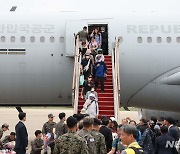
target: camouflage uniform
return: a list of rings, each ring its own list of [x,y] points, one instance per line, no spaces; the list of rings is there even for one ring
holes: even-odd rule
[[[84,139],[78,135],[77,136],[76,132],[70,131],[69,132],[59,137],[56,142],[54,150],[54,154],[89,154],[87,145],[86,144]]]
[[[5,137],[2,142],[4,144],[9,143],[7,142],[15,141],[15,139],[13,140],[10,139],[10,135],[9,135],[5,136]]]
[[[67,128],[65,124],[63,124],[65,123],[61,121],[57,123],[56,126],[56,133],[55,131],[56,135],[56,138],[60,138],[58,137],[61,136],[66,133],[67,133]]]
[[[96,148],[97,154],[107,154],[106,146],[105,142],[105,138],[103,134],[102,134],[96,130],[92,130],[91,133],[91,134],[94,138],[96,144]]]
[[[97,154],[96,150],[96,146],[94,138],[90,133],[90,132],[86,130],[84,128],[82,129],[78,132],[78,136],[79,135],[85,139],[86,141],[86,143],[88,147],[89,154]]]
[[[31,142],[31,146],[32,150],[31,148],[31,153],[29,154],[41,154],[41,152],[43,144],[43,140],[41,139],[35,139],[35,140]]]
[[[54,122],[50,123],[49,121],[47,122],[43,125],[42,132],[42,134],[45,134],[50,133],[51,135],[50,142],[48,146],[51,148],[51,154],[53,154],[54,146],[55,145],[54,140],[53,128],[57,127],[56,126],[56,123]]]
[[[1,127],[0,129],[0,139],[1,139],[3,135],[3,131]]]

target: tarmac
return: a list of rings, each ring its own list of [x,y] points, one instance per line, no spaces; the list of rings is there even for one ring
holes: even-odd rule
[[[44,123],[48,121],[48,116],[46,116],[50,113],[53,113],[55,122],[59,122],[59,120],[58,116],[60,112],[64,112],[66,113],[66,117],[73,115],[73,108],[69,107],[22,107],[23,112],[26,112],[26,120],[25,124],[28,132],[29,148],[30,146],[30,142],[35,138],[34,131],[40,129],[38,130],[42,130],[42,127]],[[0,126],[4,123],[10,124],[9,125],[9,130],[4,133],[2,139],[5,136],[10,134],[10,132],[15,131],[15,126],[18,122],[19,121],[18,116],[18,111],[14,108],[16,107],[1,107],[0,110]],[[118,124],[124,118],[129,117],[137,122],[139,121],[138,118],[138,112],[136,111],[120,111],[119,113],[119,117]]]

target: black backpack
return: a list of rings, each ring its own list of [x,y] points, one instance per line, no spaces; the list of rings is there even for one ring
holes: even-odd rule
[[[134,150],[135,154],[146,154],[144,153],[142,148],[130,147],[128,147]]]

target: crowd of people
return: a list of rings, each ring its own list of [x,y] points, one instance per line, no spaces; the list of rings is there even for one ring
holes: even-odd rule
[[[108,50],[107,43],[107,34],[105,31],[105,27],[101,27],[101,31],[100,32],[98,28],[96,28],[89,34],[87,30],[87,27],[83,27],[82,31],[78,32],[76,36],[79,36],[80,46],[79,50],[82,56],[81,67],[80,86],[82,86],[81,95],[80,97],[85,100],[85,102],[82,109],[82,113],[88,113],[90,117],[94,118],[98,117],[99,110],[98,105],[98,96],[96,90],[98,86],[100,80],[101,89],[101,93],[104,93],[105,89],[104,88],[104,80],[106,79],[108,71],[105,62],[104,54],[106,54]]]
[[[87,114],[76,114],[69,116],[66,120],[66,114],[63,112],[59,114],[59,123],[54,122],[54,117],[52,113],[48,115],[48,121],[43,124],[42,130],[35,130],[35,139],[31,143],[30,154],[39,154],[43,153],[46,154],[50,151],[51,154],[144,154],[176,154],[180,153],[180,130],[176,125],[176,121],[172,117],[164,118],[161,117],[158,121],[156,117],[151,117],[151,120],[141,119],[138,124],[133,120],[128,117],[122,120],[119,125],[114,117],[110,117],[102,116],[101,119],[92,118]],[[10,134],[0,141],[1,149],[5,149],[4,153],[9,152],[19,154],[26,154],[26,150],[28,149],[28,135],[25,124],[26,118],[26,113],[20,111],[19,116],[19,121],[15,127],[15,132],[11,132]],[[0,136],[2,139],[3,132],[7,131],[10,125],[6,124],[3,124],[0,130]]]

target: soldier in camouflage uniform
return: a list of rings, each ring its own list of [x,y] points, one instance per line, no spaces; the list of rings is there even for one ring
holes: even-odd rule
[[[15,134],[16,136],[15,132],[11,132],[10,135],[5,136],[5,137],[2,141],[3,144],[5,144],[12,141],[15,141]]]
[[[84,139],[78,135],[76,134],[77,126],[77,120],[73,117],[71,116],[67,118],[67,126],[69,130],[68,133],[65,134],[59,137],[56,141],[55,147],[54,150],[54,154],[89,154],[88,149],[88,148]]]
[[[48,120],[49,118],[48,122],[47,122],[43,125],[42,132],[43,136],[44,136],[48,133],[52,134],[51,135],[51,137],[48,145],[51,149],[51,154],[53,154],[54,146],[55,145],[54,140],[54,133],[56,133],[52,131],[55,130],[56,124],[53,120],[54,117],[52,113],[48,115]]]
[[[105,138],[104,135],[99,132],[100,127],[101,123],[97,118],[94,118],[94,122],[92,132],[91,130],[91,135],[94,137],[96,145],[96,148],[97,154],[107,154],[106,146],[105,142]]]
[[[86,141],[86,143],[88,147],[89,154],[97,154],[96,149],[95,141],[93,136],[90,134],[91,129],[92,131],[93,125],[93,118],[91,118],[87,117],[83,119],[83,128],[78,132],[78,136],[79,135],[85,139]]]
[[[31,142],[31,149],[32,147],[31,152],[30,154],[41,154],[41,150],[45,147],[43,146],[44,144],[42,138],[41,140],[42,136],[42,132],[40,130],[36,130],[35,133],[36,139],[35,140]]]

